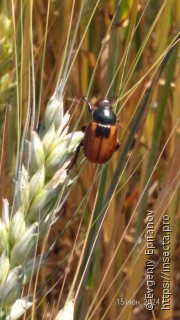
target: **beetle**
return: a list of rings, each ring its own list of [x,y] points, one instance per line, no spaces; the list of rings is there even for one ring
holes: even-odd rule
[[[92,120],[86,125],[82,127],[82,131],[84,131],[84,138],[77,147],[74,158],[70,164],[68,169],[71,169],[76,162],[81,148],[82,146],[84,151],[85,156],[90,162],[95,163],[102,164],[108,161],[112,156],[114,152],[118,150],[120,144],[118,140],[118,128],[117,124],[118,122],[116,115],[112,109],[112,104],[106,99],[101,101],[98,108],[94,112],[90,102],[86,97],[81,97],[87,104],[89,113],[92,113]]]

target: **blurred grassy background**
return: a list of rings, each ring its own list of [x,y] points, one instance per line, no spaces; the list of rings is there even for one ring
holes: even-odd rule
[[[120,149],[106,165],[98,166],[85,162],[82,153],[77,167],[72,174],[79,173],[79,178],[69,197],[62,214],[55,228],[51,233],[52,239],[59,236],[75,213],[75,218],[61,238],[55,252],[48,265],[39,278],[39,287],[47,281],[46,289],[40,294],[44,296],[43,302],[32,318],[48,319],[54,316],[59,295],[61,290],[60,306],[62,306],[69,291],[77,268],[83,245],[85,250],[80,271],[77,276],[74,294],[78,292],[75,319],[180,319],[180,312],[178,298],[180,290],[179,257],[179,204],[180,139],[179,135],[180,95],[179,35],[180,27],[180,2],[176,0],[162,0],[140,1],[135,0],[83,1],[78,0],[54,1],[5,1],[0,2],[0,68],[1,170],[1,197],[11,197],[12,183],[23,129],[26,122],[28,112],[35,115],[35,128],[43,119],[45,107],[54,90],[58,79],[63,79],[65,110],[71,110],[71,129],[79,130],[82,125],[90,121],[90,116],[79,99],[86,94],[96,108],[99,100],[106,97],[112,102],[120,120],[119,129]],[[156,285],[154,289],[155,298],[160,300],[160,305],[156,305],[153,311],[147,311],[144,305],[144,295],[147,291],[144,266],[147,258],[144,253],[144,237],[142,232],[146,229],[146,218],[147,210],[154,211],[155,236],[155,254],[153,258],[157,264],[154,274]],[[171,270],[170,274],[171,290],[171,309],[165,311],[161,311],[162,284],[160,273],[162,266],[162,228],[161,218],[164,213],[169,215],[172,232],[170,242]],[[87,258],[98,234],[100,234],[93,253],[93,263],[88,264],[87,274],[80,288],[82,274],[86,267]],[[133,306],[129,304],[119,305],[116,299],[138,299],[143,304]],[[70,256],[72,260],[67,270],[68,260],[74,244],[75,248]],[[53,273],[52,279],[48,283],[47,278]],[[59,279],[58,285],[52,288]],[[174,50],[169,54],[170,47]],[[79,225],[82,217],[83,223]],[[65,282],[62,286],[65,274]]]

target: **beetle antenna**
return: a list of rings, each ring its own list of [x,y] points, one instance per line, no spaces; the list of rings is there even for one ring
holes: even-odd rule
[[[120,95],[116,95],[112,102],[112,108],[114,108],[116,104],[120,101],[120,97],[119,99]]]
[[[120,95],[116,95],[112,103],[113,104],[118,103],[120,100]]]
[[[92,106],[90,102],[87,97],[83,96],[82,99],[86,102],[88,107],[88,111],[92,113],[93,111]]]

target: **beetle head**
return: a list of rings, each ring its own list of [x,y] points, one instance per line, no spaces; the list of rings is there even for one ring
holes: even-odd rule
[[[99,103],[99,107],[102,108],[107,108],[112,109],[112,104],[108,101],[110,100],[104,99],[106,100],[103,100]]]
[[[99,108],[94,111],[93,112],[93,120],[98,123],[106,125],[112,125],[116,124],[117,121],[116,114],[113,112],[111,103],[107,100],[102,100],[99,105]]]

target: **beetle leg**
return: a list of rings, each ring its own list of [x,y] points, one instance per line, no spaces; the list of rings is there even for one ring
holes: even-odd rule
[[[119,149],[120,145],[120,142],[118,140],[116,147],[115,146],[115,151],[113,152],[115,152]]]
[[[88,111],[92,113],[93,111],[92,106],[90,102],[87,97],[83,96],[82,99],[86,102],[88,107]]]
[[[83,145],[83,140],[82,140],[77,147],[73,158],[72,159],[72,160],[68,166],[67,168],[68,174],[69,172],[76,163],[80,150]]]
[[[81,127],[81,131],[84,132],[85,132],[85,130],[87,126],[88,125],[85,125]]]

